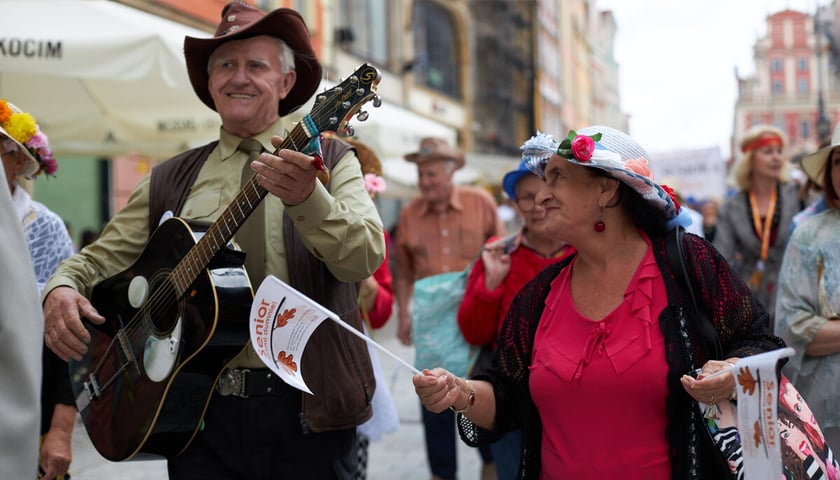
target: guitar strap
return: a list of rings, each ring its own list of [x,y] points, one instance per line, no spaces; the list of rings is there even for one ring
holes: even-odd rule
[[[682,237],[684,233],[682,226],[677,226],[672,234],[666,235],[666,249],[671,267],[683,291],[683,296],[688,299],[689,320],[693,321],[700,336],[700,340],[703,350],[710,359],[723,360],[723,352],[719,337],[706,310],[699,305],[697,298],[699,289],[689,274],[685,262],[685,256],[682,249]]]

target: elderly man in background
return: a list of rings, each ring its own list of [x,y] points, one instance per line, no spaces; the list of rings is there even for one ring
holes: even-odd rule
[[[504,227],[498,216],[496,203],[490,194],[481,188],[455,185],[453,179],[455,172],[464,166],[464,155],[460,150],[449,145],[444,139],[428,137],[421,140],[419,151],[405,156],[407,161],[417,164],[419,197],[407,204],[401,212],[397,226],[395,288],[398,310],[398,338],[405,345],[412,345],[412,319],[409,307],[415,280],[446,272],[462,270],[474,259],[488,238],[504,235]],[[456,437],[453,412],[447,411],[436,414],[422,408],[428,459],[433,478],[446,479],[455,478],[457,473]],[[483,472],[494,472],[490,450],[482,450],[484,465]]]

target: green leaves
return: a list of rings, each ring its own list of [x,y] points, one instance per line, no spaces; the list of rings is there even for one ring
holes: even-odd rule
[[[561,141],[556,151],[557,155],[567,159],[571,159],[575,158],[575,157],[572,151],[572,144],[574,140],[578,135],[576,131],[571,130],[565,139]],[[593,135],[587,136],[592,139],[594,142],[598,142],[602,137],[602,133],[599,132]]]

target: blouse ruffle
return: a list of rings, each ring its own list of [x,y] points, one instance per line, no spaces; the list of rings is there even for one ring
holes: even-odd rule
[[[652,252],[649,248],[625,293],[625,301],[600,321],[589,320],[578,312],[571,297],[570,276],[571,268],[564,269],[553,282],[552,291],[546,299],[546,307],[538,330],[544,331],[558,318],[564,318],[565,336],[541,335],[538,331],[537,336],[550,345],[550,349],[557,353],[546,367],[563,379],[569,382],[581,379],[596,350],[603,350],[617,376],[624,373],[652,350],[652,328],[658,328],[656,315],[660,312],[652,312],[654,290],[659,271]]]

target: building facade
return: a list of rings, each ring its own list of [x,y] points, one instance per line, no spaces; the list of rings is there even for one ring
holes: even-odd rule
[[[755,74],[746,78],[736,74],[738,93],[733,120],[733,155],[739,155],[737,146],[745,131],[758,124],[771,124],[783,130],[789,138],[789,151],[794,157],[814,151],[822,141],[828,139],[834,126],[840,118],[840,86],[835,39],[836,12],[834,4],[820,8],[817,16],[799,11],[786,10],[767,16],[767,34],[754,44]]]

